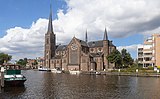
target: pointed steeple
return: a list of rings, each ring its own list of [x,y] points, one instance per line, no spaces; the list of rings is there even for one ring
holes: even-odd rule
[[[105,29],[104,36],[103,40],[108,40],[108,37],[106,27]]]
[[[86,29],[85,40],[87,43],[88,41],[87,30]]]
[[[48,29],[47,33],[55,33],[53,31],[52,18],[52,5],[50,3],[50,13],[49,18]]]

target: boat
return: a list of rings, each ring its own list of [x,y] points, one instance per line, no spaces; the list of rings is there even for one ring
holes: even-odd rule
[[[27,80],[25,76],[21,74],[21,70],[20,67],[22,66],[18,65],[12,64],[14,65],[10,64],[8,65],[4,65],[5,70],[4,73],[4,82],[5,86],[21,86],[25,84],[23,83]]]
[[[41,66],[37,69],[40,71],[52,71],[48,68],[42,67]]]
[[[62,70],[56,69],[51,69],[51,72],[56,73],[62,73]]]
[[[100,72],[95,72],[96,75],[100,75],[102,73]]]
[[[96,75],[100,75],[101,73],[102,72],[94,71],[90,71],[90,74]]]
[[[74,75],[82,73],[80,72],[82,71],[73,70],[69,70],[69,73]]]

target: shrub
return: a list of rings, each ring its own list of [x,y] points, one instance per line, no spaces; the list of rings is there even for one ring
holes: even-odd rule
[[[111,70],[111,72],[118,72],[118,70]]]
[[[151,66],[150,66],[146,69],[149,70],[153,70],[155,68]]]
[[[157,66],[158,69],[160,69],[160,66]]]

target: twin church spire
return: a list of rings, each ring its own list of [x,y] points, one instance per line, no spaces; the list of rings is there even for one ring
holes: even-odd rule
[[[108,37],[106,28],[105,28],[103,40],[108,40]],[[88,38],[87,31],[86,29],[85,40],[85,42],[88,42]]]

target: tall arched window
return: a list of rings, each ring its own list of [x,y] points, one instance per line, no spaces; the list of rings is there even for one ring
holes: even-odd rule
[[[46,43],[49,44],[49,38],[47,38]]]

